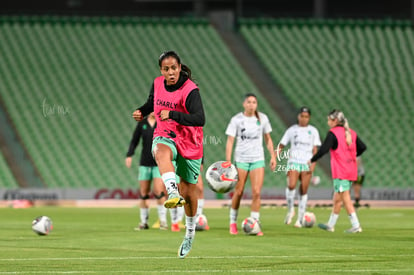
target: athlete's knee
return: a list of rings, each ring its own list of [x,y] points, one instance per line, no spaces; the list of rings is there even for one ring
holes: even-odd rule
[[[240,190],[236,189],[233,191],[233,196],[235,196],[242,197],[244,193],[244,190]]]
[[[256,200],[261,198],[260,193],[261,192],[252,192],[252,199],[255,200]]]
[[[150,198],[149,194],[142,195],[141,193],[141,199],[144,200],[148,200]]]
[[[164,197],[165,195],[165,194],[163,191],[159,194],[154,194],[154,196],[156,199],[160,199]]]

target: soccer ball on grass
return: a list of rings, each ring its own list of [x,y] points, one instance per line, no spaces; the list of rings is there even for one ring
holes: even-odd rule
[[[196,231],[203,231],[208,229],[208,222],[207,217],[203,214],[202,214],[198,216],[196,220]]]
[[[315,213],[309,212],[305,212],[303,219],[302,224],[304,227],[309,227],[307,228],[313,227],[313,226],[316,222],[316,218],[314,214]]]
[[[261,233],[261,225],[259,221],[251,217],[246,217],[242,222],[241,226],[245,234],[250,235],[257,235],[260,231]]]
[[[53,227],[53,225],[52,221],[49,217],[45,216],[39,216],[32,221],[32,230],[39,235],[47,235],[52,231]]]
[[[209,166],[206,172],[206,180],[210,189],[217,193],[226,193],[230,191],[234,188],[236,184],[238,179],[238,175],[237,168],[232,164],[228,162],[222,161],[217,161]]]

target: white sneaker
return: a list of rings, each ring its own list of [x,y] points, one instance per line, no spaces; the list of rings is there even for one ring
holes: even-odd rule
[[[318,226],[320,229],[325,230],[329,232],[334,232],[334,227],[331,227],[325,224],[318,224]]]
[[[361,233],[362,231],[362,229],[359,225],[359,227],[353,227],[349,229],[344,231],[346,233]]]
[[[294,225],[294,227],[298,228],[302,228],[302,225],[300,221],[298,219]]]
[[[168,230],[168,226],[167,222],[160,222],[160,224],[159,229],[162,230]]]
[[[285,219],[284,223],[288,225],[290,225],[295,214],[295,211],[289,211],[286,216]]]

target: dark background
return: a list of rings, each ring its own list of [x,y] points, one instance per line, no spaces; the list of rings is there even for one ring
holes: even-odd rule
[[[414,0],[288,0],[169,0],[53,0],[9,0],[0,2],[0,14],[7,15],[30,14],[37,14],[42,15],[46,14],[83,15],[107,15],[154,16],[207,16],[210,12],[219,11],[233,11],[238,17],[300,17],[307,18],[311,17],[324,18],[350,18],[361,19],[365,18],[376,19],[403,19],[414,20]]]

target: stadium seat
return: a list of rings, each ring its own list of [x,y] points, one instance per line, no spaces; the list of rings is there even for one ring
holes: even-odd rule
[[[153,79],[160,74],[157,59],[162,51],[174,49],[181,55],[182,61],[192,69],[195,80],[199,85],[207,119],[205,130],[205,166],[224,158],[226,137],[224,133],[231,116],[242,110],[243,94],[258,91],[212,26],[206,20],[194,19],[114,18],[98,17],[90,18],[78,17],[30,16],[12,17],[2,16],[0,22],[0,29],[2,57],[0,63],[2,99],[27,149],[47,186],[62,188],[136,188],[137,156],[131,169],[125,168],[124,159],[136,122],[130,117],[134,110],[146,101]],[[280,139],[285,126],[263,97],[258,93],[260,109],[268,115],[272,123],[274,140]],[[272,184],[271,172],[267,170],[269,184]],[[44,104],[52,111],[44,113]],[[135,152],[139,157],[140,147]]]
[[[414,146],[414,132],[406,130],[411,119],[403,120],[414,115],[412,107],[414,102],[413,83],[414,68],[413,55],[414,30],[409,22],[333,20],[292,20],[267,20],[265,25],[253,20],[241,24],[241,33],[291,101],[298,107],[308,103],[313,110],[312,121],[321,131],[321,137],[327,129],[326,122],[326,115],[332,108],[340,108],[346,113],[351,125],[369,146],[364,161],[371,184],[377,187],[386,187],[390,186],[403,188],[409,186],[413,178],[404,167],[397,163],[410,163],[414,161],[414,155],[403,154],[406,149]],[[406,180],[394,180],[403,178]]]

